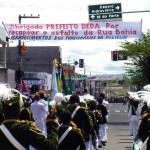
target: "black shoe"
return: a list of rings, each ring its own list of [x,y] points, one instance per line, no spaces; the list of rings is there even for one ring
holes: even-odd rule
[[[133,136],[133,134],[130,134],[130,136]]]
[[[106,142],[105,141],[101,141],[102,145],[105,146],[106,146]]]
[[[102,148],[102,145],[99,145],[98,148]]]

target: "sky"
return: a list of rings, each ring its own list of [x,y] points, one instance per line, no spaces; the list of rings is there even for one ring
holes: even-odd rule
[[[122,8],[122,12],[143,11],[150,10],[150,0],[140,0],[136,1],[126,0],[41,0],[43,1],[37,0],[0,0],[0,21],[1,19],[0,25],[3,26],[2,22],[6,24],[14,23],[19,24],[18,17],[20,15],[32,16],[30,15],[36,16],[40,15],[40,18],[36,19],[27,19],[22,18],[21,23],[26,24],[38,24],[51,23],[55,24],[80,23],[89,23],[88,14],[88,6],[93,5],[107,4],[116,3],[121,3]],[[25,46],[60,46],[62,49],[62,59],[63,63],[69,63],[73,64],[74,61],[79,61],[79,59],[84,59],[85,65],[84,70],[76,66],[76,72],[83,74],[90,75],[112,74],[116,74],[125,73],[125,61],[115,61],[115,62],[111,60],[111,51],[118,49],[121,42],[125,40],[73,40],[67,41],[68,40],[57,41],[50,41],[25,41]],[[142,32],[146,32],[150,28],[150,24],[149,17],[150,12],[146,12],[142,13],[127,13],[122,14],[122,22],[131,22],[142,21]],[[9,46],[17,46],[18,42],[16,41],[10,41]],[[132,42],[134,39],[130,40],[127,40]]]

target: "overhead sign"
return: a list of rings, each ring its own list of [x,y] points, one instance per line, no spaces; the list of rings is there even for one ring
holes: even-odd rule
[[[88,40],[107,39],[125,39],[134,38],[138,39],[141,38],[141,32],[142,34],[141,27],[142,22],[91,22],[91,23],[71,24],[7,24],[5,25],[7,29],[10,40]]]
[[[89,16],[89,20],[92,21],[103,21],[101,22],[105,21],[103,22],[114,21],[122,21],[122,12],[121,3],[113,3],[115,4],[110,4],[94,5],[88,6]]]

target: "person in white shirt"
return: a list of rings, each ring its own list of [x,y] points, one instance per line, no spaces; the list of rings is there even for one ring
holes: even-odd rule
[[[49,112],[48,103],[45,99],[44,101],[44,94],[42,93],[38,94],[40,95],[40,99],[39,102],[41,102],[43,104],[46,111],[45,117],[47,117],[47,116]]]
[[[31,110],[33,114],[33,117],[35,121],[36,126],[42,131],[45,136],[47,135],[46,127],[45,124],[46,120],[45,115],[47,112],[47,111],[44,106],[39,100],[40,98],[38,94],[36,96],[35,94],[34,100],[35,98],[35,102],[31,104]]]
[[[42,93],[38,94],[40,95],[40,99],[39,102],[41,102],[43,104],[46,111],[44,115],[43,113],[44,116],[42,117],[45,117],[44,123],[45,125],[44,126],[46,127],[46,120],[47,116],[49,113],[49,108],[48,103],[45,99],[44,101],[44,94]],[[47,130],[48,129],[46,129],[46,130]],[[45,132],[46,134],[46,131]]]

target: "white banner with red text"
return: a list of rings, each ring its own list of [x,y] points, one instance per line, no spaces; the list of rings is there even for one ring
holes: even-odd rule
[[[140,22],[94,22],[90,23],[70,24],[5,24],[8,34],[11,40],[84,40],[113,39],[128,39],[132,38],[137,39],[141,38],[142,30],[142,23]]]

